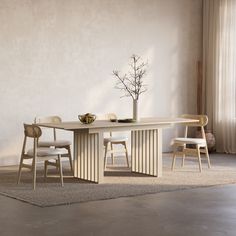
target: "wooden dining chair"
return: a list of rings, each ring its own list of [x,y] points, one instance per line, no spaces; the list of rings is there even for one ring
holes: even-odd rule
[[[63,149],[47,148],[38,147],[38,142],[39,138],[42,134],[42,132],[39,126],[33,124],[33,125],[24,124],[24,140],[22,149],[20,162],[19,167],[17,183],[18,184],[20,183],[22,168],[26,168],[30,169],[33,173],[33,188],[35,191],[36,185],[36,166],[38,162],[44,162],[44,177],[46,181],[47,173],[47,165],[49,164],[55,166],[58,170],[59,168],[61,182],[61,186],[63,186],[63,175],[62,171],[61,156],[66,153]],[[29,138],[33,139],[33,148],[26,151],[26,148],[27,140]],[[32,164],[28,164],[24,163],[24,160],[32,160]]]
[[[108,150],[111,154],[112,164],[114,164],[114,153],[119,151],[113,149],[113,145],[119,145],[119,144],[123,146],[123,150],[120,151],[125,152],[126,159],[127,165],[127,167],[129,167],[129,163],[128,154],[127,144],[128,138],[124,136],[113,137],[112,131],[111,133],[110,131],[110,136],[106,138],[104,138],[105,153],[104,160],[104,168],[106,168],[107,162],[107,156]],[[118,119],[117,118],[116,114],[112,113],[109,113],[105,115],[105,117],[107,120],[116,119]],[[110,150],[108,149],[109,147],[110,144]]]
[[[172,170],[174,170],[175,166],[175,161],[178,154],[182,157],[182,168],[184,165],[184,163],[186,155],[197,156],[199,165],[199,169],[200,173],[202,171],[201,154],[202,153],[204,153],[207,159],[208,164],[208,168],[210,168],[211,167],[209,155],[207,145],[206,137],[204,129],[208,122],[208,117],[205,115],[182,115],[183,118],[199,120],[198,122],[194,123],[187,123],[185,129],[185,133],[184,137],[182,137],[176,138],[172,140],[173,150]],[[196,127],[201,129],[201,132],[202,138],[189,138],[188,135],[188,128],[190,127]]]
[[[40,140],[38,144],[39,147],[47,147],[62,148],[67,150],[67,152],[61,157],[68,157],[69,159],[70,166],[72,173],[73,171],[73,164],[71,152],[71,142],[68,140],[63,140],[57,139],[56,130],[55,128],[51,128],[53,129],[53,140],[43,141]],[[37,117],[35,118],[35,122],[36,124],[45,123],[61,123],[62,121],[60,117],[58,116],[49,116],[45,117]]]

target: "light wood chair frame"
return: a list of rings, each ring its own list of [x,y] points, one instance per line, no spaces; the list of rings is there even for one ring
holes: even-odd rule
[[[107,156],[108,150],[111,153],[112,165],[114,165],[114,153],[116,153],[118,152],[113,149],[113,145],[119,145],[117,144],[123,145],[125,154],[127,165],[128,169],[129,167],[129,163],[128,152],[127,143],[126,141],[122,141],[116,140],[118,141],[104,142],[105,149],[104,154],[104,167],[106,170],[107,160]],[[112,113],[109,113],[105,115],[107,120],[113,119],[117,119],[117,118],[116,114]],[[110,132],[110,136],[112,139],[113,135],[112,132]],[[110,143],[110,151],[108,148]]]
[[[41,128],[34,124],[33,125],[25,124],[24,125],[24,139],[23,144],[20,161],[18,173],[17,184],[21,183],[20,182],[22,172],[22,168],[26,168],[31,170],[33,173],[33,188],[35,191],[36,187],[36,173],[37,169],[36,167],[38,160],[43,159],[44,161],[44,178],[46,181],[47,175],[47,164],[45,163],[49,163],[59,169],[61,184],[62,188],[64,185],[63,180],[63,176],[61,160],[61,156],[60,154],[56,156],[43,156],[38,157],[37,155],[38,145],[39,138],[42,134]],[[27,154],[26,151],[26,147],[27,139],[29,138],[33,138],[33,156]],[[32,165],[24,163],[24,160],[29,160],[32,159]],[[50,162],[51,159],[56,160],[56,162]]]
[[[34,121],[34,123],[61,123],[62,121],[62,119],[58,116],[49,116],[45,117],[36,117]],[[67,145],[58,147],[56,146],[51,145],[49,146],[48,144],[48,147],[63,148],[67,150],[67,154],[64,154],[60,156],[63,157],[68,157],[69,159],[70,166],[72,173],[73,171],[73,164],[71,150],[71,145]],[[57,139],[56,128],[47,128],[49,129],[53,129],[53,141],[56,141]],[[47,170],[47,165],[51,165],[54,166],[54,163],[46,162],[45,164]]]
[[[209,155],[206,138],[204,127],[207,125],[208,121],[208,117],[205,115],[190,115],[186,114],[181,116],[184,118],[193,119],[198,119],[199,121],[200,122],[192,123],[187,123],[185,129],[184,138],[188,138],[188,133],[189,127],[196,127],[200,128],[201,132],[202,139],[206,140],[205,141],[204,143],[198,144],[191,143],[185,144],[187,143],[182,144],[174,141],[173,146],[173,151],[172,168],[171,166],[172,171],[173,171],[175,167],[175,163],[177,155],[183,156],[182,157],[182,167],[184,167],[184,166],[186,155],[197,156],[199,165],[199,171],[202,172],[201,153],[204,153],[207,159],[208,164],[208,168],[211,168],[210,158]],[[193,148],[187,147],[188,144],[194,145],[197,147]],[[183,150],[179,151],[179,149],[180,148]]]

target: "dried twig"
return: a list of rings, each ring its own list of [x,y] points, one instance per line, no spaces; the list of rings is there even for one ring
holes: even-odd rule
[[[132,55],[131,58],[131,63],[129,64],[132,70],[128,72],[128,75],[126,74],[122,76],[120,75],[119,71],[115,70],[113,72],[114,77],[119,80],[116,84],[115,88],[124,91],[124,95],[121,97],[127,97],[131,96],[134,100],[138,100],[140,95],[141,94],[147,91],[147,85],[143,83],[143,79],[146,74],[146,68],[148,64],[149,63],[140,61],[141,57],[136,55]]]

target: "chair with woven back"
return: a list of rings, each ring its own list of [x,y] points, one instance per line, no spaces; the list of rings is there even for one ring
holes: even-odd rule
[[[71,150],[70,145],[71,147],[71,141],[67,140],[63,140],[57,139],[56,130],[55,128],[51,128],[53,129],[53,139],[51,140],[44,141],[40,140],[38,144],[39,147],[50,147],[66,149],[68,151],[61,157],[68,157],[69,159],[70,166],[72,173],[73,171],[73,163],[72,159]],[[62,121],[62,119],[58,116],[49,116],[45,117],[37,117],[35,118],[35,122],[36,124],[45,123],[61,123]],[[50,127],[49,129],[51,129]]]
[[[38,141],[40,137],[42,134],[40,127],[34,124],[33,125],[25,124],[24,125],[24,138],[19,168],[18,175],[17,184],[19,184],[21,178],[22,168],[26,168],[30,169],[33,173],[33,188],[35,191],[36,185],[36,171],[37,163],[40,162],[44,162],[44,177],[46,181],[47,173],[47,164],[50,163],[54,163],[54,165],[58,170],[59,168],[61,182],[61,186],[63,186],[63,177],[61,161],[61,156],[66,152],[62,149],[48,148],[38,147]],[[33,148],[32,148],[27,151],[26,150],[26,146],[28,138],[33,139]],[[32,164],[25,163],[24,160],[32,160]]]
[[[186,115],[188,114],[181,116],[184,118],[199,120],[198,122],[191,123],[187,123],[185,129],[185,133],[184,137],[182,137],[176,138],[172,140],[173,150],[172,170],[174,170],[175,166],[175,162],[177,155],[181,155],[182,157],[182,168],[184,165],[184,163],[186,155],[196,156],[198,157],[199,169],[200,173],[202,171],[201,154],[202,153],[206,154],[206,158],[208,163],[208,168],[210,168],[211,167],[209,155],[207,145],[206,137],[204,129],[208,122],[208,117],[205,115]],[[188,128],[191,127],[195,127],[200,128],[202,138],[189,138],[188,135]]]

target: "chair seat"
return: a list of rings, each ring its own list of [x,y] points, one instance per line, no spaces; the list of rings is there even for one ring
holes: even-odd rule
[[[37,148],[37,156],[40,157],[53,156],[62,155],[67,153],[67,151],[62,149],[48,148]],[[29,149],[27,153],[28,156],[32,156],[34,155],[34,151],[33,149]]]
[[[53,147],[51,146],[55,147],[59,147],[57,148],[71,145],[71,142],[67,140],[56,140],[54,141],[39,141],[38,146],[41,147]]]
[[[206,145],[206,140],[201,138],[176,138],[174,139],[173,139],[172,143],[174,144],[178,143],[176,144],[191,144],[202,145]]]
[[[128,138],[123,136],[124,137],[114,137],[104,138],[104,143],[112,142],[113,143],[125,142],[128,141]]]

